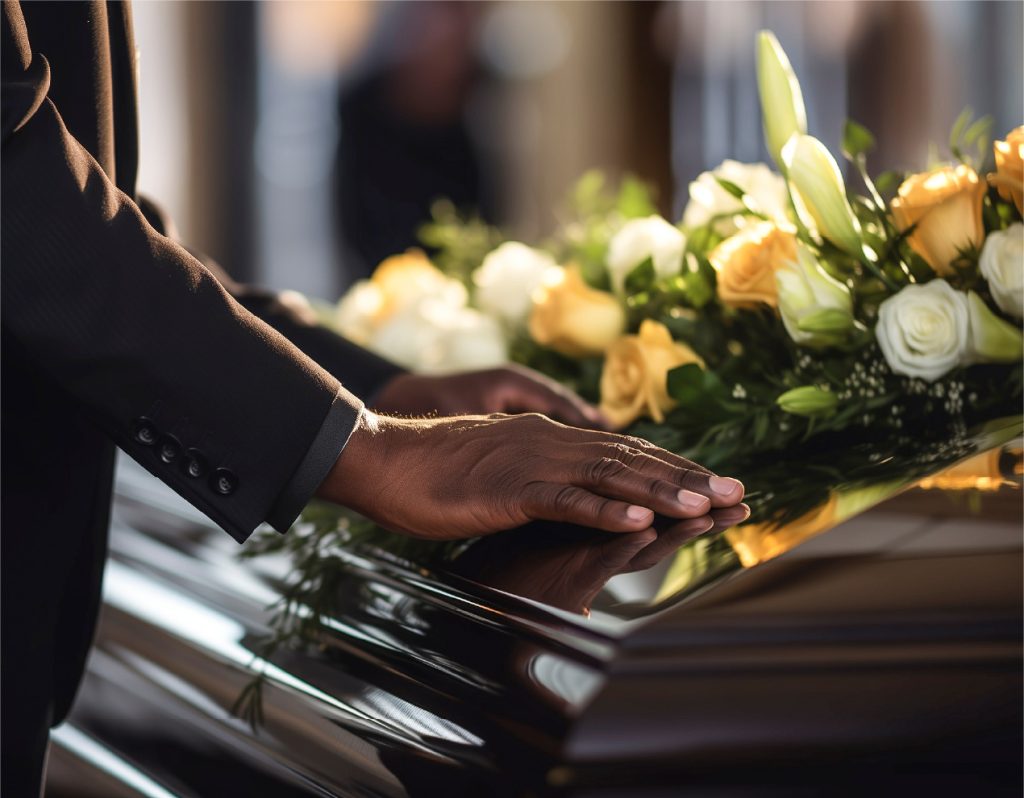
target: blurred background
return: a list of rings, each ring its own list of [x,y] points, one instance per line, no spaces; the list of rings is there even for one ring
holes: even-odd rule
[[[631,171],[656,186],[662,212],[678,220],[691,179],[726,158],[768,161],[763,145],[754,64],[754,34],[762,28],[774,29],[803,84],[810,131],[837,153],[843,121],[849,116],[873,130],[880,144],[870,157],[871,170],[924,168],[932,142],[944,147],[953,121],[966,105],[993,117],[997,136],[1024,122],[1022,43],[1024,1],[830,2],[376,2],[372,0],[195,3],[149,0],[133,6],[140,57],[141,190],[171,210],[188,244],[215,256],[236,278],[332,300],[386,256],[412,246],[435,198],[444,197],[519,236],[535,240],[554,226],[560,202],[573,182],[588,168],[600,167],[613,176]]]

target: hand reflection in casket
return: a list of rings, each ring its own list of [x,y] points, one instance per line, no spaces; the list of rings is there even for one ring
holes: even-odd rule
[[[676,552],[686,543],[702,535],[718,533],[745,520],[750,510],[743,504],[733,507],[713,510],[708,516],[680,521],[666,519],[656,520],[655,527],[642,532],[623,534],[608,533],[564,524],[535,523],[520,529],[496,534],[480,540],[456,559],[450,568],[454,573],[490,587],[569,611],[588,615],[591,603],[610,579],[617,575],[649,569]]]

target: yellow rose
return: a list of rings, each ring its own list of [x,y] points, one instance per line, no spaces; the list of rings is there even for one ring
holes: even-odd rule
[[[723,304],[733,307],[748,308],[763,303],[773,307],[777,305],[777,293],[775,272],[784,265],[794,262],[797,257],[795,236],[790,232],[780,228],[770,222],[761,222],[747,227],[720,243],[709,255],[709,260],[717,273],[717,289],[719,298]]]
[[[913,175],[903,182],[891,204],[894,220],[901,231],[916,225],[909,238],[910,245],[941,276],[952,274],[951,264],[958,256],[958,251],[972,245],[980,246],[984,237],[982,221],[982,202],[986,189],[974,170],[965,165],[941,167],[930,172]]]
[[[370,282],[379,292],[381,299],[377,319],[384,320],[424,299],[438,299],[452,306],[466,305],[467,295],[465,287],[459,282],[448,277],[435,267],[421,250],[410,249],[406,253],[389,257],[381,262],[373,274]]]
[[[533,306],[529,322],[529,331],[535,342],[571,357],[578,357],[601,354],[620,336],[625,326],[625,314],[618,300],[609,293],[591,288],[584,282],[577,269],[572,267],[565,269],[556,267],[550,270],[533,296]]]
[[[667,373],[673,368],[694,362],[703,367],[703,362],[688,346],[674,341],[666,326],[652,320],[644,320],[637,335],[622,336],[608,351],[603,368],[600,386],[601,400],[600,409],[616,427],[624,427],[641,416],[647,416],[660,423],[664,420],[664,414],[675,405],[667,390]]]
[[[1020,213],[1024,214],[1024,125],[1009,132],[1005,141],[996,141],[993,146],[997,173],[989,177],[990,181],[996,186],[1000,196],[1009,201],[1012,200]]]

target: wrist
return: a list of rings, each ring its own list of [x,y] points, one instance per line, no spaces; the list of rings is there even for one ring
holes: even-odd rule
[[[373,484],[382,461],[381,453],[383,430],[386,425],[382,416],[370,410],[363,408],[347,442],[315,494],[319,498],[353,507],[360,493],[362,484]]]

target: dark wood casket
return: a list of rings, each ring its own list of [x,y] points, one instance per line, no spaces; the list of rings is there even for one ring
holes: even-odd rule
[[[48,795],[325,796],[612,796],[920,793],[1020,794],[1021,734],[1021,532],[1019,492],[993,494],[973,518],[940,492],[883,505],[820,535],[782,537],[785,553],[762,562],[722,558],[714,539],[682,556],[665,550],[625,563],[608,535],[547,527],[504,534],[472,548],[451,567],[429,569],[366,546],[343,554],[348,575],[335,615],[319,649],[280,651],[266,667],[263,726],[255,730],[229,711],[253,673],[254,661],[286,563],[273,559],[239,562],[237,544],[133,464],[121,463],[102,616],[96,644],[72,719],[54,733]]]

